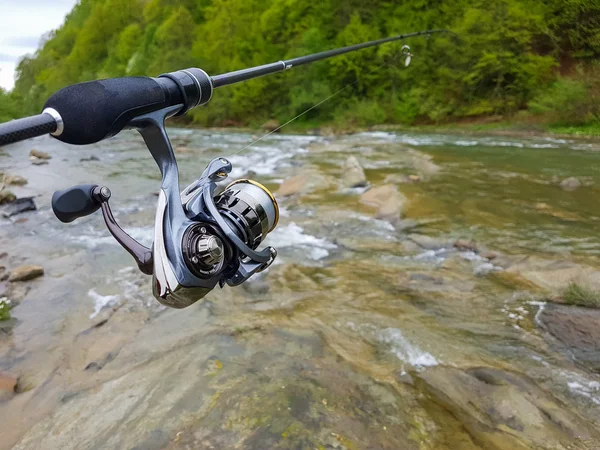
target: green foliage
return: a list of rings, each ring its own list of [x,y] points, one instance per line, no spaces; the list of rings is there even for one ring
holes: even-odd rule
[[[553,124],[562,125],[568,124],[573,125],[595,124],[600,125],[600,65],[587,70],[580,69],[576,77],[568,78],[560,78],[547,89],[541,92],[529,104],[530,110],[536,114],[546,116]]]
[[[14,119],[18,117],[19,113],[19,107],[18,102],[15,96],[11,95],[0,88],[0,123]]]
[[[348,126],[366,126],[376,123],[444,122],[459,118],[486,115],[512,115],[528,106],[551,121],[569,126],[597,120],[598,113],[591,99],[597,102],[598,86],[593,77],[557,78],[558,67],[564,74],[579,63],[587,67],[600,56],[600,4],[594,0],[458,0],[451,2],[417,0],[394,2],[387,0],[325,0],[318,2],[311,0],[80,0],[59,29],[51,33],[33,57],[23,59],[18,66],[16,87],[9,96],[0,92],[0,118],[37,113],[49,95],[65,85],[102,77],[137,75],[151,76],[188,67],[201,67],[212,75],[404,32],[433,28],[450,28],[460,36],[442,35],[408,41],[415,56],[409,69],[404,69],[400,42],[344,55],[271,77],[230,86],[218,92],[208,107],[194,109],[187,117],[199,124],[218,125],[225,123],[257,125],[272,117],[285,121],[340,90],[334,99],[300,118],[308,124],[331,121]],[[578,101],[569,105],[567,92]]]
[[[0,321],[5,321],[11,319],[11,313],[10,315],[11,306],[11,302],[6,298],[8,297],[3,297],[1,298],[0,299]]]
[[[565,302],[569,304],[593,308],[596,308],[600,307],[600,293],[596,291],[581,285],[572,281],[564,291],[562,297]]]

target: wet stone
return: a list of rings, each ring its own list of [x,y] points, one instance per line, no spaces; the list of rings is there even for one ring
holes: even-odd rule
[[[2,215],[7,218],[17,215],[24,212],[37,210],[33,197],[25,197],[23,198],[19,198],[7,205],[2,208]]]
[[[9,281],[14,282],[24,281],[28,281],[34,279],[43,275],[45,270],[40,266],[32,265],[26,265],[24,266],[20,266],[12,270],[9,276]]]
[[[286,179],[281,185],[278,191],[277,190],[277,195],[285,197],[293,195],[299,193],[303,188],[306,185],[307,181],[305,177],[301,175]]]
[[[35,158],[43,160],[46,160],[51,159],[51,155],[49,153],[37,150],[38,149],[32,149],[29,154],[30,158]]]
[[[16,196],[10,191],[6,189],[2,189],[1,191],[0,189],[0,205],[10,203],[16,200]]]
[[[27,184],[29,182],[23,177],[18,175],[14,175],[7,174],[4,178],[4,183],[7,185],[11,185],[22,186]]]
[[[539,317],[542,327],[553,337],[548,339],[553,346],[578,363],[597,373],[600,373],[600,310],[596,310],[582,307],[547,304]]]
[[[364,187],[368,185],[364,171],[361,165],[358,160],[355,156],[349,156],[344,165],[343,170],[343,182],[345,187],[349,188]]]

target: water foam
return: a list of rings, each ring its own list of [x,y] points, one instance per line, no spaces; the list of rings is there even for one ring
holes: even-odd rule
[[[414,367],[421,369],[427,367],[435,366],[439,364],[438,360],[434,356],[427,352],[422,350],[417,346],[411,343],[404,337],[399,329],[395,328],[387,328],[380,331],[377,335],[378,340],[382,343],[390,345],[390,347],[395,356],[402,361]]]
[[[74,241],[82,244],[91,249],[94,249],[100,246],[107,245],[119,245],[117,241],[109,234],[107,230],[95,230],[90,227],[87,231],[76,236],[72,236]],[[154,238],[154,229],[149,227],[132,227],[125,230],[132,237],[146,246],[151,246]]]
[[[94,302],[94,312],[88,317],[93,320],[105,307],[117,305],[121,297],[118,295],[108,295],[104,296],[97,293],[93,288],[88,291],[88,295]]]
[[[304,233],[303,229],[292,221],[289,225],[277,227],[267,238],[267,243],[272,242],[277,249],[292,247],[301,249],[307,252],[311,259],[316,260],[321,260],[329,255],[329,251],[338,247],[336,245],[324,239]]]

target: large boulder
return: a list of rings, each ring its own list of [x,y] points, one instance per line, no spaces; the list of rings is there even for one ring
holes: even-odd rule
[[[23,265],[25,266],[20,266],[12,270],[9,276],[9,281],[13,282],[22,281],[28,281],[34,279],[43,275],[45,270],[40,266],[34,265]]]
[[[344,186],[348,188],[363,187],[367,186],[367,180],[365,175],[364,170],[355,156],[349,156],[344,165],[343,170],[343,175],[342,175]]]
[[[398,220],[406,201],[406,197],[393,185],[388,184],[376,187],[375,187],[362,194],[359,201],[363,204],[374,207],[377,209],[376,217],[380,219],[392,220]]]
[[[574,177],[568,177],[561,182],[560,185],[561,188],[566,191],[573,191],[577,189],[581,186],[581,184],[580,180]]]
[[[566,354],[576,362],[599,374],[600,372],[600,310],[571,306],[547,304],[538,317],[540,325],[555,339],[549,339],[551,344],[560,351]]]

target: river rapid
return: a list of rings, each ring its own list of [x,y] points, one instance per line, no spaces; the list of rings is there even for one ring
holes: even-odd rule
[[[137,272],[128,254],[110,237],[99,213],[65,225],[54,217],[49,203],[53,192],[78,183],[104,184],[112,190],[111,208],[123,228],[146,245],[152,245],[154,212],[161,175],[138,134],[130,131],[93,146],[75,147],[44,137],[5,147],[0,154],[0,171],[25,177],[28,185],[10,188],[19,196],[34,196],[39,210],[0,220],[0,264],[10,269],[23,264],[43,265],[46,275],[29,282],[2,285],[14,305],[11,321],[0,330],[0,370],[19,376],[18,393],[0,397],[0,448],[5,449],[391,449],[600,449],[600,344],[593,336],[560,334],[574,311],[600,330],[600,316],[594,311],[550,303],[572,279],[600,290],[600,142],[535,137],[525,138],[374,132],[335,137],[274,135],[231,157],[253,138],[245,133],[169,129],[178,159],[182,189],[197,177],[214,156],[229,157],[234,167],[232,178],[251,177],[276,192],[288,178],[301,177],[302,185],[288,196],[278,196],[282,220],[266,242],[280,251],[276,264],[241,287],[214,290],[205,300],[183,310],[166,309],[152,298],[150,278]],[[352,154],[362,164],[370,187],[390,186],[397,194],[401,218],[384,217],[361,199],[366,189],[345,186],[345,163]],[[32,147],[52,155],[48,165],[32,165],[27,157]],[[573,192],[560,189],[560,180],[575,175],[583,185]],[[556,332],[557,313],[566,317]]]

